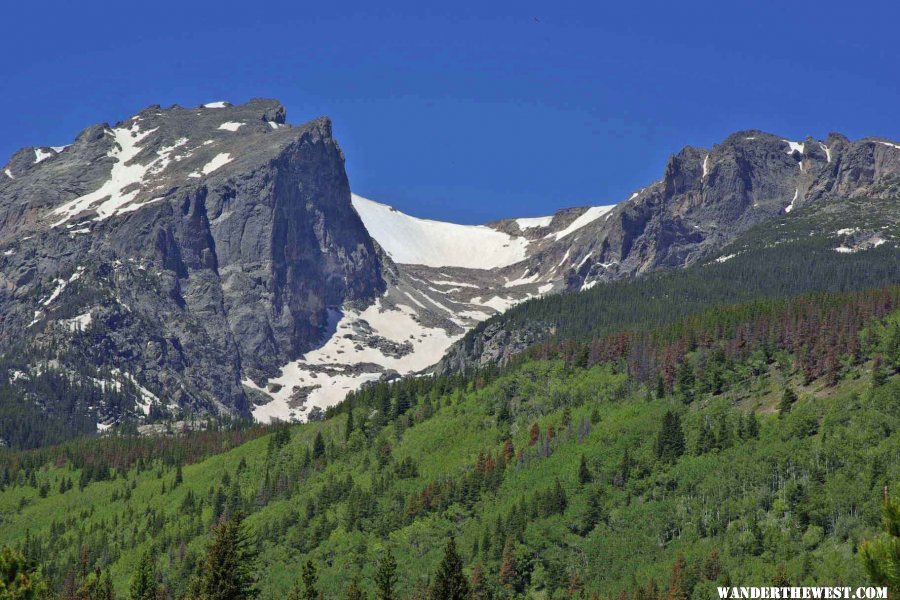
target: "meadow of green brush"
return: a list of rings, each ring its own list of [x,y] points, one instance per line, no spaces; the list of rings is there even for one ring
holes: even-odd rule
[[[581,370],[558,361],[530,361],[485,386],[420,397],[409,412],[379,428],[370,420],[368,437],[357,432],[345,442],[345,415],[289,429],[289,438],[282,446],[269,435],[183,468],[183,483],[175,487],[175,469],[157,464],[78,489],[78,471],[50,464],[36,474],[36,485],[13,485],[0,492],[0,544],[24,545],[58,582],[86,547],[93,562],[109,565],[118,592],[124,593],[142,551],[153,549],[169,588],[180,593],[205,548],[218,494],[248,513],[247,527],[259,541],[258,570],[263,599],[283,596],[298,579],[300,566],[310,557],[318,564],[321,588],[336,597],[355,573],[369,586],[375,563],[387,543],[395,549],[403,590],[427,579],[439,562],[447,538],[454,534],[469,569],[481,562],[490,581],[497,578],[501,550],[509,537],[514,547],[521,591],[537,598],[551,597],[576,571],[588,588],[611,596],[651,580],[666,582],[677,552],[700,561],[716,548],[730,580],[745,585],[770,582],[781,564],[793,584],[866,583],[855,552],[858,542],[878,530],[880,491],[900,476],[900,381],[896,376],[874,390],[864,367],[849,372],[835,388],[816,383],[799,390],[800,399],[787,416],[773,411],[784,385],[797,381],[774,362],[759,376],[747,376],[724,395],[702,398],[688,406],[629,384],[625,375],[608,365]],[[409,511],[429,482],[468,477],[481,453],[498,455],[506,439],[511,439],[516,453],[496,490],[481,491],[469,502],[458,502],[428,511]],[[681,413],[688,452],[672,465],[655,459],[654,442],[667,409]],[[521,529],[510,523],[523,517],[536,492],[552,489],[557,479],[566,491],[567,507],[561,514],[528,517]],[[699,454],[693,451],[703,422],[724,433],[723,448]],[[736,423],[749,410],[759,411],[761,428],[758,438],[739,437]],[[601,496],[603,519],[586,532],[587,493],[598,490]],[[592,483],[580,485],[577,474],[582,454],[590,467]],[[310,459],[310,450],[319,431],[326,444],[323,458]],[[348,531],[350,503],[365,509]],[[418,472],[401,475],[398,466],[409,458]],[[75,480],[74,489],[59,493],[60,478]],[[532,424],[540,426],[540,440],[529,446]],[[631,459],[626,477],[621,477],[626,450]],[[187,507],[185,499],[191,492],[200,508]],[[552,442],[543,442],[550,426],[557,432]],[[50,482],[47,497],[39,497],[42,482]]]

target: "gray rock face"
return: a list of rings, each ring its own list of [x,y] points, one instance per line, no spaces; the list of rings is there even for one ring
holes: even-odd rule
[[[191,109],[151,107],[117,126],[98,125],[83,131],[72,145],[35,163],[33,149],[23,149],[12,158],[0,183],[0,340],[32,340],[41,347],[68,342],[71,332],[59,323],[82,314],[93,342],[84,348],[89,360],[116,367],[174,404],[249,415],[249,402],[241,383],[242,375],[263,378],[317,344],[326,333],[327,307],[348,302],[369,302],[385,289],[375,248],[352,207],[343,154],[332,136],[330,120],[323,118],[295,128],[284,123],[284,109],[275,101],[255,100],[241,106]]]
[[[900,193],[900,144],[872,138],[854,142],[834,133],[823,141],[790,142],[759,131],[737,132],[710,150],[688,147],[671,158],[661,179],[614,206],[569,208],[545,218],[501,220],[482,228],[455,228],[414,219],[383,207],[352,204],[342,153],[325,117],[297,127],[286,124],[284,107],[272,100],[253,100],[237,107],[221,102],[194,108],[152,106],[120,124],[87,127],[70,146],[23,148],[0,171],[0,345],[75,374],[84,363],[121,385],[139,386],[137,412],[148,412],[150,402],[188,412],[196,410],[270,418],[304,418],[364,383],[426,368],[450,348],[443,369],[499,359],[540,339],[541,331],[509,332],[489,325],[467,346],[450,346],[475,324],[527,298],[693,264],[754,226],[812,204],[856,196],[887,197]],[[390,257],[410,254],[378,245],[397,242],[385,219],[421,236],[399,250],[428,246],[433,239],[456,241],[445,248],[450,253],[473,240],[495,240],[482,254],[501,258],[486,266],[470,258],[396,262]],[[108,425],[130,409],[100,406],[98,417]],[[371,232],[360,218],[359,206],[368,206]]]
[[[754,226],[771,221],[808,206],[839,204],[849,198],[886,198],[900,195],[900,143],[871,138],[853,142],[838,134],[831,134],[824,143],[810,138],[798,143],[759,131],[736,132],[710,150],[688,147],[671,157],[660,180],[639,191],[603,215],[561,239],[553,240],[552,233],[572,223],[572,211],[557,213],[547,227],[528,231],[540,233],[527,261],[504,269],[504,274],[536,273],[535,283],[554,282],[554,290],[582,290],[605,282],[638,276],[655,270],[685,267],[700,262]],[[484,329],[453,346],[435,369],[442,372],[502,361],[548,333],[527,328],[509,331],[491,322]],[[849,249],[872,247],[883,240],[870,237]],[[515,228],[515,221],[503,221],[494,225],[507,232]]]
[[[531,255],[530,266],[544,273],[562,260],[567,289],[577,289],[662,268],[674,268],[692,264],[751,227],[816,202],[838,201],[843,197],[886,197],[900,193],[900,144],[869,138],[854,142],[834,133],[823,143],[810,138],[796,143],[759,131],[744,131],[735,133],[710,150],[686,147],[669,160],[662,178],[616,206],[605,218],[597,219],[561,241],[543,245]]]

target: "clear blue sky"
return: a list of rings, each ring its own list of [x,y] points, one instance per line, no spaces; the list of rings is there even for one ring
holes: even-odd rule
[[[81,128],[93,123],[123,119],[151,104],[191,106],[222,99],[237,103],[256,96],[280,98],[295,124],[325,113],[333,118],[354,191],[417,215],[466,222],[481,222],[500,217],[543,215],[559,207],[616,202],[661,175],[667,157],[684,145],[710,146],[737,129],[758,128],[794,138],[840,131],[853,138],[872,134],[900,140],[900,9],[897,2],[777,1],[735,2],[477,2],[278,2],[90,2],[5,3],[0,38],[0,162],[21,146],[67,144]]]

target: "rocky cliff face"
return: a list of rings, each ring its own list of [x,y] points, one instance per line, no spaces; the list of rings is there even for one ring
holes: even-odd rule
[[[56,149],[26,148],[15,155],[0,178],[0,337],[8,346],[21,340],[38,347],[83,346],[84,358],[133,380],[162,404],[250,415],[251,405],[241,379],[274,375],[280,366],[321,343],[328,327],[328,307],[348,302],[368,303],[385,289],[375,248],[351,205],[343,154],[332,136],[330,121],[322,118],[298,127],[286,125],[283,108],[275,101],[255,100],[239,107],[218,103],[194,109],[151,107],[117,126],[97,125],[82,132],[71,146]]]
[[[307,417],[365,383],[429,368],[474,326],[526,299],[697,263],[750,228],[816,203],[834,203],[851,196],[886,197],[900,193],[900,145],[880,139],[852,141],[833,133],[826,141],[791,141],[757,131],[738,132],[710,150],[688,147],[671,158],[660,180],[613,205],[564,209],[548,217],[504,220],[476,228],[418,219],[350,193],[342,155],[326,118],[291,127],[277,101],[254,100],[239,107],[220,102],[193,108],[152,106],[114,127],[103,123],[84,130],[70,146],[26,148],[16,153],[0,172],[0,343],[18,366],[7,374],[10,381],[24,381],[50,369],[98,387],[127,390],[137,402],[131,407],[106,401],[81,408],[96,412],[101,429],[129,415],[215,411],[264,419]],[[537,330],[506,331],[490,324],[475,338],[453,347],[442,368],[500,359],[545,335]]]
[[[662,178],[606,211],[595,210],[595,218],[560,238],[560,233],[571,229],[572,211],[558,213],[527,233],[534,241],[528,259],[505,270],[509,275],[522,271],[531,275],[534,286],[552,283],[553,290],[583,291],[601,283],[634,277],[657,270],[685,267],[714,256],[716,252],[752,227],[778,219],[809,206],[826,206],[832,212],[849,198],[881,199],[900,195],[900,144],[873,138],[852,142],[836,133],[823,142],[812,139],[796,142],[758,131],[744,131],[733,134],[710,150],[687,147],[669,159]],[[449,371],[504,360],[547,334],[538,324],[506,331],[499,323],[490,322],[476,334],[453,345],[436,370]],[[514,219],[496,225],[505,230],[516,226]],[[584,219],[591,209],[581,209],[577,219]],[[875,236],[876,243],[885,243],[885,239]]]
[[[823,142],[809,138],[799,143],[758,131],[741,131],[709,150],[687,147],[670,159],[660,180],[634,193],[631,197],[562,240],[537,247],[529,260],[529,268],[542,273],[540,278],[551,277],[564,280],[567,289],[583,289],[605,281],[629,277],[662,268],[671,268],[691,265],[751,227],[819,201],[834,201],[843,197],[886,197],[900,192],[900,144],[872,138],[853,142],[835,133]],[[554,216],[549,226],[554,227],[558,216]]]

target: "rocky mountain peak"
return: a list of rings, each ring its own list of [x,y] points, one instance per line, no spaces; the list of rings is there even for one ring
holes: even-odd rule
[[[306,418],[363,384],[429,368],[470,328],[524,300],[561,291],[574,291],[656,270],[683,267],[704,259],[747,229],[819,202],[839,202],[843,196],[897,194],[900,169],[900,144],[875,138],[852,142],[834,133],[825,140],[794,141],[756,130],[738,131],[710,149],[687,146],[670,158],[660,179],[616,202],[562,209],[549,216],[505,219],[477,227],[419,219],[351,193],[341,150],[326,116],[298,125],[287,124],[284,107],[276,100],[256,99],[237,105],[215,101],[194,108],[151,106],[115,125],[101,124],[84,129],[68,147],[28,147],[17,152],[0,173],[0,339],[9,347],[28,347],[22,373],[50,364],[74,379],[140,387],[136,406],[91,406],[103,427],[132,414],[198,410],[259,418]]]

